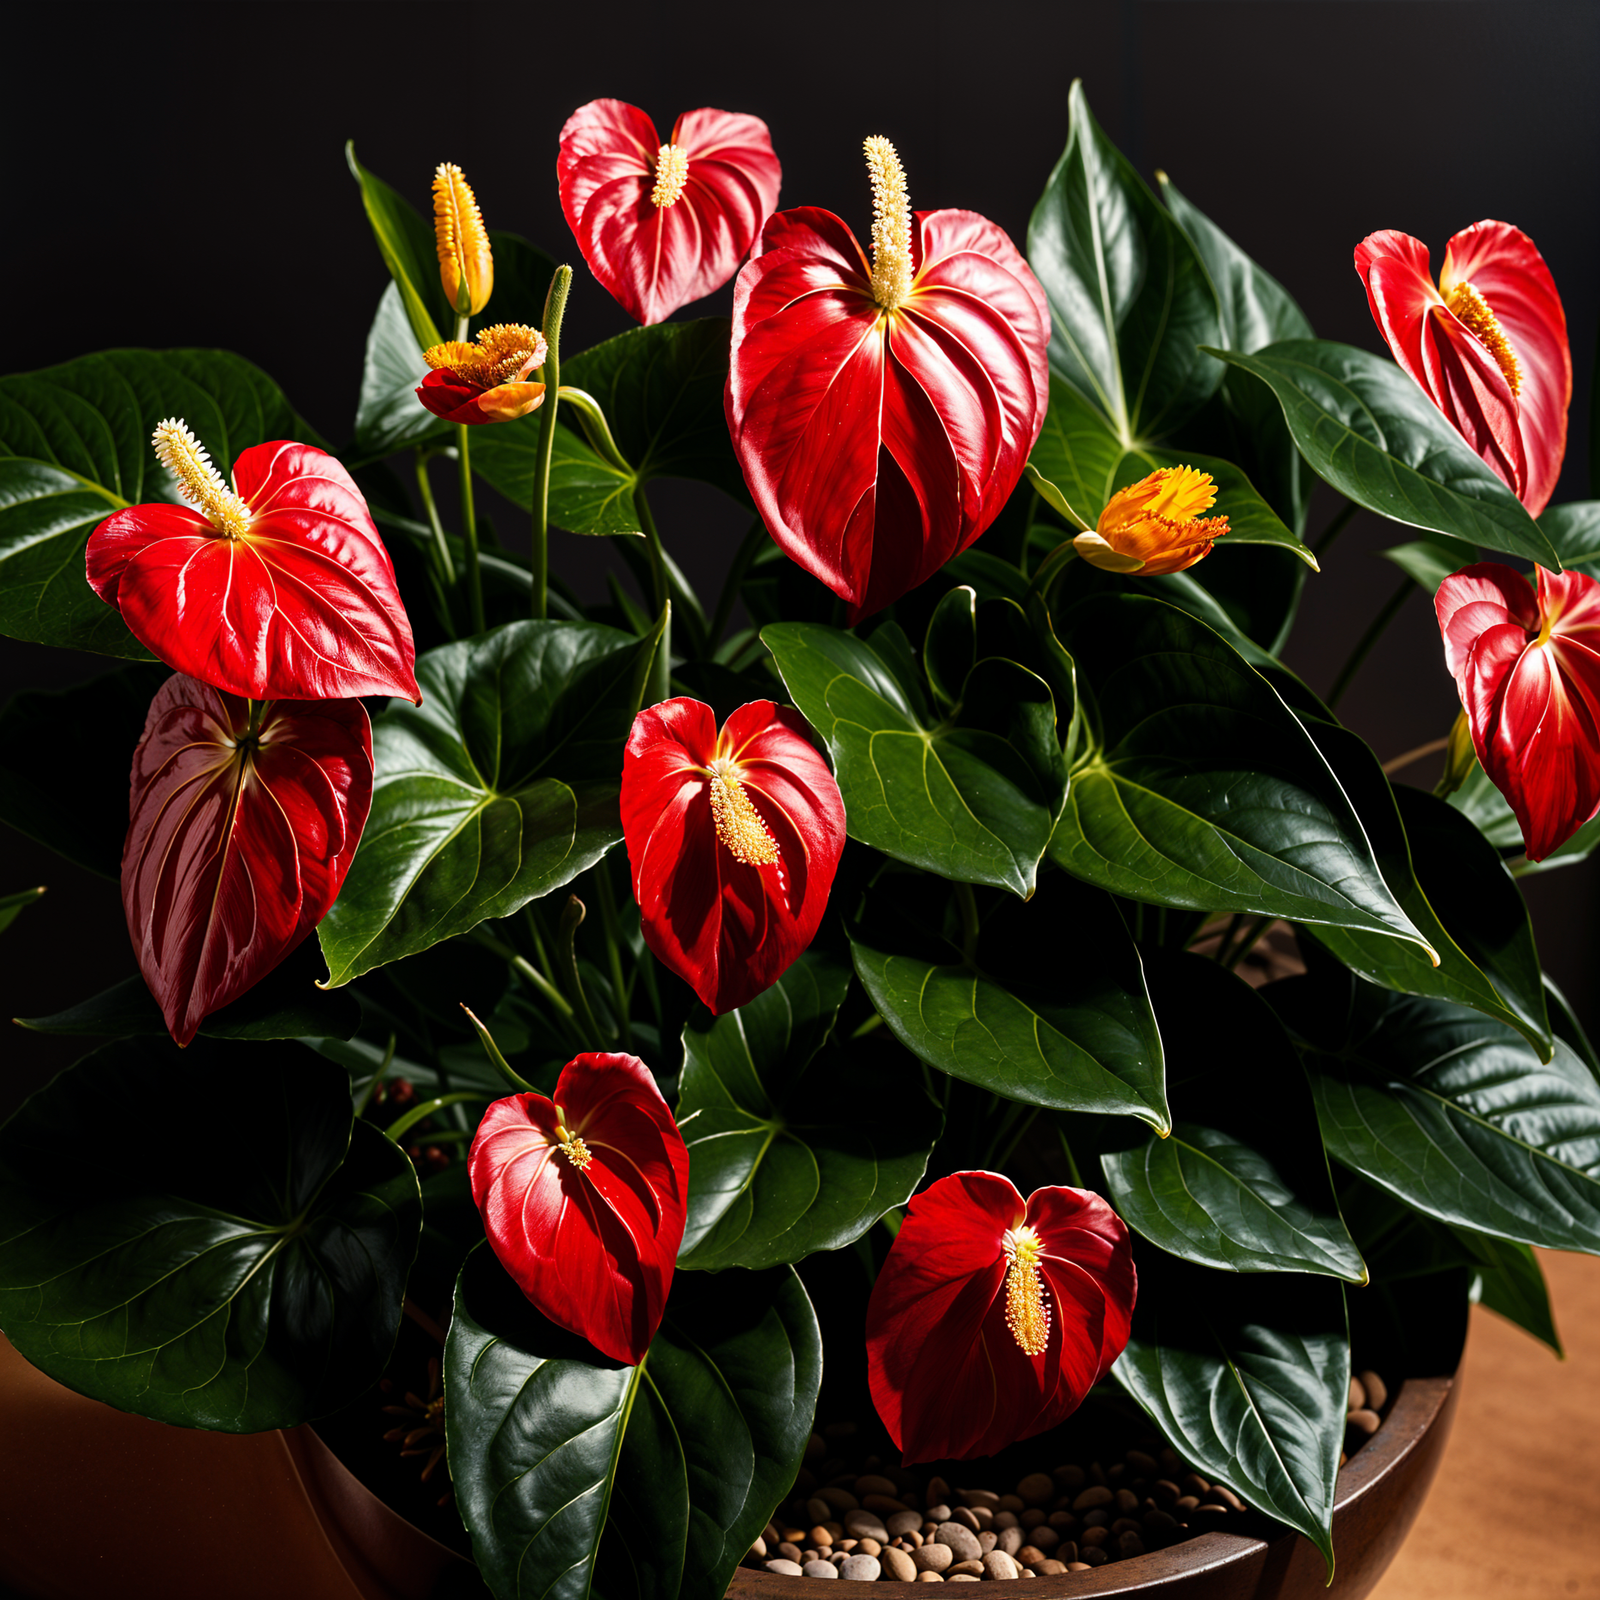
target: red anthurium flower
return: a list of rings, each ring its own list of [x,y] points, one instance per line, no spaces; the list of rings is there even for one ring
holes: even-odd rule
[[[645,709],[636,718],[625,749],[621,788],[621,815],[645,940],[662,962],[692,985],[701,1000],[718,1015],[742,1005],[772,984],[809,945],[820,922],[845,840],[845,813],[837,785],[799,713],[763,700],[736,709],[719,734],[711,707],[680,697]]]
[[[646,325],[667,319],[680,306],[714,292],[732,277],[777,203],[781,174],[765,122],[753,116],[704,108],[682,114],[665,144],[645,112],[615,99],[598,99],[578,109],[562,128],[556,175],[565,216],[596,279],[636,321]]]
[[[370,810],[374,774],[370,724],[359,700],[247,702],[179,674],[167,680],[152,703],[132,767],[129,828],[122,858],[121,886],[126,918],[143,974],[176,1042],[187,1046],[205,1017],[239,996],[280,963],[318,924],[339,892]]]
[[[528,381],[528,374],[543,367],[548,349],[542,332],[512,323],[481,329],[475,345],[451,340],[423,352],[431,369],[415,392],[424,407],[452,423],[479,424],[508,421],[529,414],[543,403],[545,383]]]
[[[1536,516],[1545,507],[1555,487],[1564,455],[1572,373],[1564,311],[1550,272],[1530,238],[1509,224],[1485,220],[1452,236],[1437,289],[1431,279],[1427,247],[1394,229],[1372,234],[1355,249],[1355,265],[1367,289],[1371,311],[1400,366],[1417,381],[1461,435]]]
[[[1090,1192],[1062,1186],[1039,1189],[1025,1202],[1007,1177],[969,1170],[941,1178],[913,1200],[873,1288],[867,1315],[868,1378],[875,1406],[907,1463],[988,1455],[1052,1427],[1076,1409],[1126,1346],[1136,1294],[1136,1278],[1127,1227],[1104,1200]]]
[[[660,1323],[685,1226],[689,1157],[683,1140],[649,1070],[632,1055],[594,1053],[577,1056],[562,1069],[553,1099],[531,1092],[491,1103],[475,1135],[468,1157],[471,1184],[491,1248],[538,1311],[617,1361],[635,1366],[643,1357]]]
[[[229,693],[253,699],[314,699],[391,694],[418,702],[411,629],[397,588],[393,567],[358,487],[338,460],[308,445],[280,440],[249,448],[235,462],[233,489],[221,479],[201,444],[180,420],[168,419],[155,430],[154,447],[190,506],[159,503],[126,507],[101,523],[86,545],[87,580],[103,600],[118,607],[133,635],[168,666]]]
[[[911,214],[901,164],[887,139],[866,141],[875,208],[870,265],[845,223],[827,211],[809,208],[774,215],[736,285],[726,411],[746,481],[769,530],[787,554],[850,603],[853,620],[879,609],[921,582],[981,535],[1014,489],[1048,409],[1048,307],[1041,286],[1002,230],[974,213],[952,210]]]
[[[1436,592],[1436,608],[1450,671],[1454,675],[1479,761],[1519,818],[1529,859],[1543,860],[1593,816],[1600,805],[1600,583],[1582,573],[1537,571],[1538,594],[1520,573],[1499,563],[1480,563],[1447,577]]]

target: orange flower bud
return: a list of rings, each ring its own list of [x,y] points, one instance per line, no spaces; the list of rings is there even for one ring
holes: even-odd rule
[[[1230,531],[1226,517],[1202,517],[1216,500],[1212,476],[1189,467],[1161,468],[1113,495],[1098,519],[1096,531],[1080,533],[1074,541],[1074,550],[1093,565],[1108,571],[1156,576],[1182,571],[1209,554],[1214,540]]]
[[[436,239],[442,287],[457,316],[477,315],[487,303],[493,290],[493,260],[488,236],[475,196],[460,168],[448,162],[438,166],[433,185]]]

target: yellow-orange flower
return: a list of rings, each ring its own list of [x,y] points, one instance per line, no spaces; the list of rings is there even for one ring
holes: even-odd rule
[[[493,289],[493,262],[488,234],[472,190],[459,166],[446,162],[437,168],[433,186],[436,239],[442,286],[453,310],[461,316],[478,314],[488,302]]]
[[[545,384],[528,380],[531,373],[542,368],[547,354],[546,340],[540,331],[513,323],[481,329],[475,345],[453,340],[431,347],[422,354],[431,369],[415,392],[425,408],[453,423],[477,424],[507,421],[526,415],[543,403]]]
[[[1074,541],[1075,552],[1093,565],[1108,571],[1156,576],[1182,571],[1209,554],[1214,540],[1230,531],[1226,517],[1203,517],[1216,500],[1212,476],[1189,467],[1161,468],[1113,495],[1098,519],[1096,531],[1080,533]]]

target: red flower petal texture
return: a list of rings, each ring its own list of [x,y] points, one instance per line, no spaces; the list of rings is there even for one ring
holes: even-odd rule
[[[544,398],[544,384],[527,382],[502,384],[486,389],[446,371],[434,371],[427,374],[415,391],[419,400],[427,410],[453,424],[478,425],[513,420],[537,410]]]
[[[1127,1227],[1105,1201],[1091,1192],[1059,1186],[1037,1190],[1026,1202],[1005,1176],[969,1170],[941,1178],[913,1200],[873,1288],[866,1323],[869,1386],[879,1415],[908,1463],[989,1455],[1060,1423],[1106,1374],[1128,1341],[1137,1280]]]
[[[471,1185],[492,1249],[529,1300],[551,1321],[587,1340],[609,1358],[634,1366],[642,1359],[661,1321],[685,1224],[689,1160],[684,1141],[648,1069],[632,1055],[595,1053],[579,1055],[562,1069],[553,1099],[531,1092],[491,1103],[475,1135],[468,1157]]]
[[[1505,222],[1483,221],[1452,236],[1437,289],[1431,279],[1427,247],[1394,229],[1372,234],[1355,249],[1355,265],[1366,287],[1371,311],[1398,364],[1418,383],[1462,436],[1536,516],[1554,492],[1564,456],[1572,371],[1564,311],[1550,272],[1531,239]]]
[[[268,442],[244,451],[235,464],[233,489],[224,484],[189,431],[173,420],[157,430],[158,452],[193,505],[141,504],[116,512],[96,529],[87,545],[87,578],[99,597],[117,607],[136,638],[170,667],[228,693],[254,699],[330,699],[383,694],[419,701],[411,629],[396,584],[394,569],[360,492],[341,463],[318,449],[291,441]]]
[[[593,275],[635,320],[646,325],[664,320],[681,306],[715,291],[732,277],[777,203],[781,173],[766,124],[753,116],[704,108],[682,114],[665,145],[645,112],[615,99],[598,99],[578,109],[562,129],[557,171],[562,207]]]
[[[1449,668],[1455,678],[1479,761],[1519,818],[1528,858],[1542,861],[1600,810],[1600,583],[1582,573],[1537,571],[1538,594],[1516,570],[1498,563],[1480,563],[1453,574],[1439,586],[1435,603]]]
[[[621,788],[621,815],[645,940],[660,960],[689,983],[711,1011],[720,1014],[742,1005],[772,984],[808,946],[818,929],[845,840],[845,812],[837,785],[799,713],[763,700],[738,708],[719,732],[710,706],[680,697],[645,709],[636,718],[625,749]]]
[[[204,1018],[246,991],[287,956],[318,924],[340,891],[370,809],[374,775],[370,723],[359,700],[267,704],[252,732],[249,704],[179,673],[164,683],[152,703],[132,767],[129,828],[122,858],[121,887],[127,922],[143,975],[177,1043],[187,1046]]]
[[[986,530],[1015,487],[1047,413],[1049,313],[1041,286],[1003,231],[980,216],[956,209],[910,215],[893,147],[875,139],[889,154],[875,172],[880,217],[871,264],[842,219],[809,207],[774,215],[736,285],[726,410],[731,434],[750,493],[774,538],[789,556],[849,603],[852,624],[924,581]],[[903,221],[896,244],[892,226],[896,202]]]

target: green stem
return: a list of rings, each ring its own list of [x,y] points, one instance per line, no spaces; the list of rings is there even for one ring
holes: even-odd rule
[[[429,453],[419,446],[413,450],[416,479],[434,541],[433,551],[438,575],[446,586],[453,586],[456,580],[454,567],[432,489],[427,467]]]
[[[1235,971],[1244,958],[1260,939],[1273,919],[1268,915],[1262,915],[1255,918],[1240,936],[1233,950],[1222,963],[1227,971]]]
[[[585,907],[576,895],[570,895],[562,916],[560,925],[567,970],[566,975],[571,987],[571,997],[578,1014],[578,1019],[592,1050],[603,1050],[607,1042],[592,1011],[579,971],[576,949],[576,934],[585,917]]]
[[[1313,547],[1313,552],[1319,559],[1331,545],[1356,513],[1359,508],[1354,502],[1347,501],[1343,509],[1335,516],[1324,530]]]
[[[1020,1118],[1011,1137],[1006,1143],[1003,1149],[993,1154],[991,1170],[1003,1171],[1017,1146],[1032,1126],[1039,1113],[1039,1107],[1028,1108],[1027,1114]]]
[[[471,1022],[491,1064],[517,1092],[537,1092],[534,1087],[512,1069],[485,1026],[464,1003],[461,1008]]]
[[[485,1097],[481,1094],[462,1091],[436,1097],[418,1105],[383,1130],[392,1141],[399,1145],[402,1136],[414,1126],[447,1106],[469,1101],[480,1101]]]
[[[644,534],[651,567],[653,611],[655,617],[661,616],[668,603],[670,593],[660,537],[655,525],[644,487],[641,483],[634,491],[634,502]],[[651,669],[644,699],[647,706],[670,698],[671,619],[669,614]]]
[[[1329,710],[1335,709],[1354,676],[1391,621],[1403,606],[1412,588],[1412,579],[1408,576],[1401,579],[1398,587],[1379,612],[1352,651],[1336,679],[1327,700]]]
[[[956,883],[957,900],[962,920],[962,954],[964,963],[973,970],[977,969],[976,955],[980,924],[973,887],[967,883]]]
[[[709,645],[715,648],[728,624],[743,580],[757,554],[769,537],[764,522],[758,517],[753,523],[737,551],[722,588],[708,632]]]
[[[588,441],[598,454],[620,472],[632,476],[633,468],[622,454],[616,443],[603,410],[598,401],[586,391],[571,385],[563,385],[560,390],[560,401],[573,405],[578,412],[581,426]]]
[[[469,428],[468,424],[458,424],[456,428],[465,557],[465,573],[472,630],[474,634],[484,632],[486,625],[479,562],[479,552],[470,461]]]
[[[542,330],[546,343],[546,357],[541,373],[545,388],[541,411],[532,498],[532,576],[531,615],[539,621],[548,617],[548,494],[560,392],[560,331],[573,272],[567,265],[556,268],[546,300]]]
[[[1065,1130],[1060,1127],[1058,1122],[1057,1129],[1061,1149],[1067,1165],[1071,1186],[1080,1189],[1084,1187],[1081,1175]]]
[[[567,999],[546,975],[514,949],[486,932],[481,927],[470,934],[473,941],[501,958],[557,1010],[560,1017],[570,1024],[574,1019],[573,1009]]]
[[[364,1090],[354,1112],[355,1117],[359,1119],[364,1113],[380,1083],[384,1080],[392,1064],[396,1050],[396,1035],[391,1031],[385,1053],[378,1068]]]
[[[633,1045],[630,1015],[630,990],[624,981],[621,962],[620,939],[614,898],[606,864],[603,860],[595,866],[594,875],[607,949],[614,999],[613,1008],[619,1024],[623,1049],[632,1054]]]

